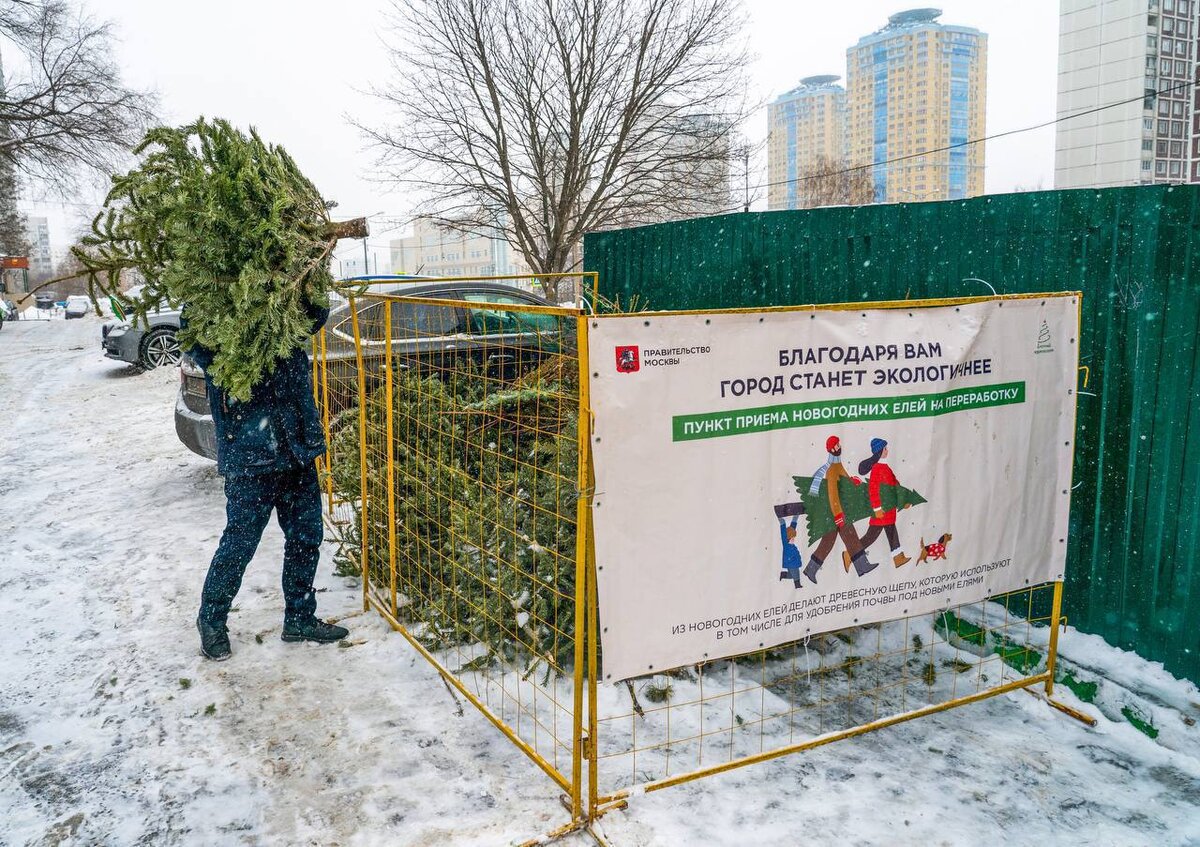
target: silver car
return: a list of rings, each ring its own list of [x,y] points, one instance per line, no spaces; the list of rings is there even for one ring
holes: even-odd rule
[[[165,304],[147,314],[148,327],[139,324],[135,326],[131,320],[122,319],[106,322],[102,328],[102,348],[105,356],[132,364],[146,370],[167,365],[173,366],[179,363],[180,351],[176,336],[180,325],[180,311]],[[137,297],[137,289],[132,289],[125,295],[132,298]]]
[[[80,295],[73,295],[68,297],[66,301],[65,316],[66,319],[76,319],[85,317],[91,309],[91,302],[88,297]]]

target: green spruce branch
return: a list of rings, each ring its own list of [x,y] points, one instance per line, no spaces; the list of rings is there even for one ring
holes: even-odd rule
[[[308,305],[328,305],[327,291],[339,288],[329,271],[329,257],[339,238],[367,236],[365,218],[336,223],[329,219],[329,205],[282,147],[265,143],[253,128],[246,135],[223,119],[201,119],[179,128],[159,127],[149,131],[134,152],[142,159],[135,169],[116,176],[90,231],[72,251],[83,270],[39,285],[39,289],[69,278],[86,277],[91,300],[99,312],[98,297],[111,297],[126,306],[134,322],[146,323],[146,315],[163,303],[187,307],[187,325],[179,331],[180,346],[202,345],[215,353],[209,372],[215,383],[237,399],[249,399],[252,388],[286,355],[309,342],[312,328]],[[122,279],[132,271],[145,281],[140,297],[130,300],[122,295]]]

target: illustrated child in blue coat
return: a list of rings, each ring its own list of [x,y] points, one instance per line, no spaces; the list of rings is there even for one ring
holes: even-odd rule
[[[782,546],[782,568],[779,579],[783,580],[791,577],[796,588],[801,588],[800,574],[803,563],[802,555],[793,542],[797,535],[797,517],[793,517],[789,525],[782,517],[779,521]]]

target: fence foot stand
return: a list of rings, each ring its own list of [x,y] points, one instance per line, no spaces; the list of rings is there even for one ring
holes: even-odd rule
[[[582,819],[569,822],[545,834],[521,843],[518,847],[533,847],[553,843],[577,832],[587,831],[590,835],[590,828],[586,819]]]
[[[600,821],[594,820],[586,825],[585,830],[597,844],[600,847],[609,847],[609,844],[597,829]]]
[[[335,618],[328,619],[328,622],[333,623],[340,623],[341,621],[364,615],[367,610],[361,610],[342,615]]]
[[[1097,720],[1093,717],[1056,700],[1039,691],[1029,688],[1022,689],[1027,693],[1044,702],[1051,707],[1061,712],[1090,727],[1094,728],[1097,724]]]

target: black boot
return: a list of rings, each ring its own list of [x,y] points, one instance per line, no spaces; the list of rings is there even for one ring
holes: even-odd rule
[[[780,572],[779,580],[781,581],[787,579],[789,575],[788,571],[784,570]]]
[[[227,628],[224,624],[214,624],[206,623],[202,618],[198,617],[196,623],[200,637],[202,654],[207,658],[214,661],[224,661],[230,657],[231,651]]]
[[[852,563],[858,575],[863,576],[876,568],[877,564],[869,561],[865,551],[861,551],[851,558]]]
[[[816,584],[816,575],[824,562],[813,555],[802,573],[814,584]]]
[[[314,617],[304,619],[285,622],[282,634],[282,641],[290,642],[310,641],[323,644],[336,642],[345,639],[349,633],[348,629],[322,621]]]

